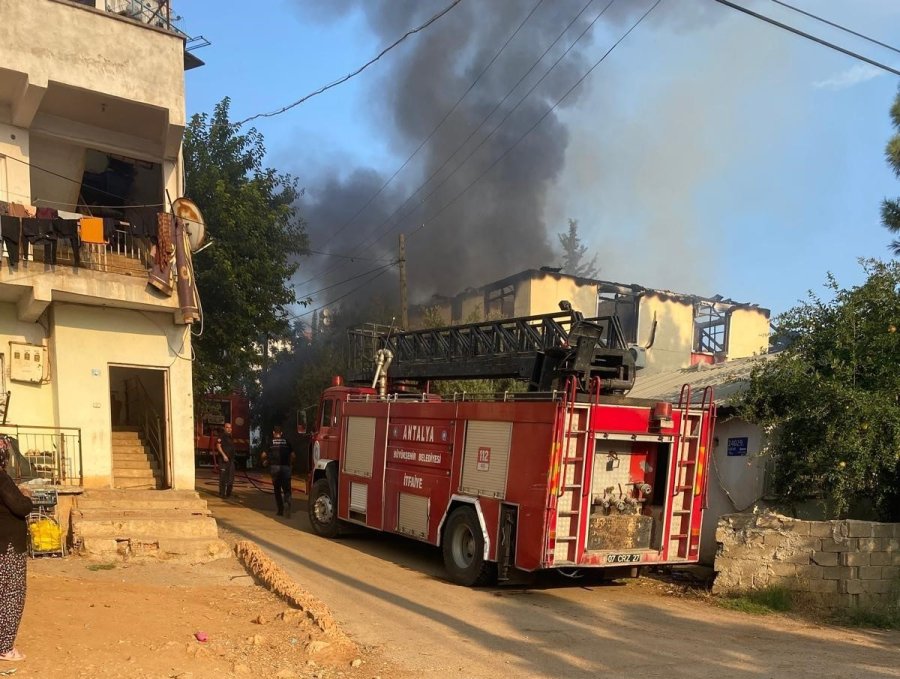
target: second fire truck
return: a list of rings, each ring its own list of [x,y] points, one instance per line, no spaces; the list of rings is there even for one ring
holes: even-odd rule
[[[395,334],[375,332],[351,332],[357,371],[346,385],[340,377],[322,395],[313,434],[309,513],[316,534],[335,537],[343,522],[403,535],[440,547],[449,579],[466,586],[507,579],[512,569],[609,569],[609,576],[634,575],[641,566],[697,562],[708,475],[707,459],[715,413],[711,390],[694,393],[686,385],[677,404],[630,399],[624,395],[634,381],[634,361],[614,317],[585,320],[574,311]],[[484,395],[462,394],[439,396],[428,389],[433,380],[514,377],[529,383],[529,391]]]

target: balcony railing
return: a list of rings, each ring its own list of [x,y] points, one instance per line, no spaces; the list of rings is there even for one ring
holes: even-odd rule
[[[128,229],[117,229],[107,244],[81,244],[77,267],[93,270],[128,275],[145,275],[150,268],[150,244],[148,240],[134,236]],[[27,267],[34,262],[43,265],[53,264],[52,251],[47,241],[38,241],[20,251],[19,267]],[[56,266],[76,267],[75,253],[71,245],[65,241],[58,241],[54,246],[56,253]],[[2,256],[7,259],[9,255],[5,243],[2,248]]]
[[[82,453],[80,428],[6,424],[0,426],[0,446],[5,446],[9,453],[9,461],[7,471],[16,481],[27,481],[38,478],[46,480],[48,484],[64,486],[80,486],[82,482]]]
[[[183,33],[176,25],[182,18],[172,13],[170,0],[106,0],[106,11],[132,19],[141,23],[176,32]]]

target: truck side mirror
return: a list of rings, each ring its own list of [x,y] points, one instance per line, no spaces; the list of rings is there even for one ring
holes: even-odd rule
[[[296,424],[298,434],[305,434],[307,429],[306,420],[306,414],[305,410],[299,410],[297,414],[297,426]]]

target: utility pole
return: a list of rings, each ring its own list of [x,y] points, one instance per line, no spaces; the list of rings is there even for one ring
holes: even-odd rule
[[[399,266],[400,288],[401,310],[401,326],[403,330],[409,330],[407,286],[406,265],[405,234],[401,233],[399,236]]]

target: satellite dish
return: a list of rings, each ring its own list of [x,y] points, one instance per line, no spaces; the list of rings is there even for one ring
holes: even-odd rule
[[[206,226],[202,215],[196,204],[192,201],[184,197],[176,199],[173,203],[173,210],[176,216],[184,222],[187,233],[190,246],[192,252],[196,252],[203,244],[206,239]]]

